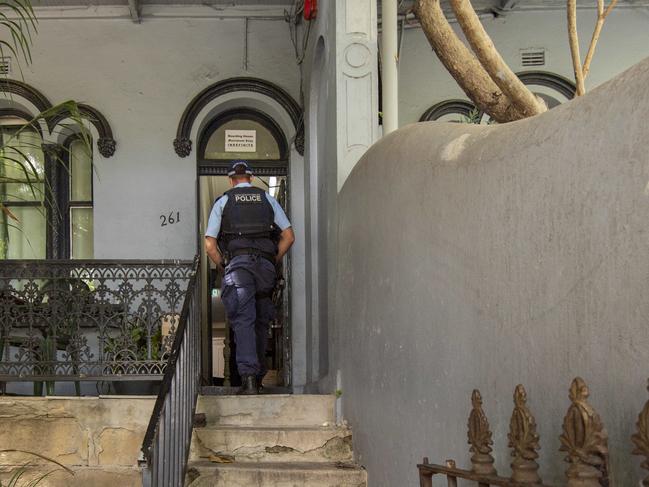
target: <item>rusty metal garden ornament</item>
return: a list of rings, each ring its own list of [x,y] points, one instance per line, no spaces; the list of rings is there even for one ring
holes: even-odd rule
[[[471,446],[469,451],[473,454],[471,458],[473,472],[486,475],[496,475],[496,470],[494,466],[494,457],[491,455],[493,442],[488,420],[482,408],[482,398],[480,393],[477,389],[472,392],[472,410],[469,417],[468,426],[468,442]]]
[[[563,433],[560,437],[561,445],[560,451],[567,452],[566,460],[570,465],[566,473],[568,480],[567,487],[604,487],[608,486],[607,465],[608,457],[607,434],[600,417],[588,403],[589,390],[583,379],[576,377],[572,383],[569,396],[572,403],[568,410],[563,423]]]
[[[633,454],[645,456],[645,459],[641,465],[644,469],[649,470],[649,401],[647,401],[639,415],[637,423],[637,432],[632,436],[632,440],[635,446]],[[642,481],[642,486],[649,487],[649,476]]]
[[[540,438],[537,432],[535,419],[531,413],[527,405],[527,394],[522,384],[516,386],[514,394],[514,403],[515,405],[510,422],[510,431],[508,435],[509,445],[512,451],[513,460],[511,464],[512,472],[512,480],[525,484],[536,485],[541,483],[541,479],[538,473],[539,466],[535,460],[540,456],[537,452],[540,448],[539,440]]]

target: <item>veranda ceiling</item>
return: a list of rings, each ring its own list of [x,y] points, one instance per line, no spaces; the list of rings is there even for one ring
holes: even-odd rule
[[[289,7],[294,4],[296,0],[138,0],[139,5],[209,5],[226,7],[241,6],[284,6]],[[518,8],[550,8],[565,7],[566,0],[471,0],[474,7],[480,11],[506,11]],[[96,5],[129,5],[129,0],[34,0],[34,6]],[[636,5],[649,5],[649,0],[620,0],[619,5],[631,6]],[[408,11],[414,4],[416,0],[400,0],[399,5],[402,12]],[[578,0],[578,6],[596,6],[596,0]],[[450,9],[448,0],[441,0],[444,7]]]

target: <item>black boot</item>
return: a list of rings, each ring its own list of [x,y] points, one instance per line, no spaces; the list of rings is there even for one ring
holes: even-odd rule
[[[254,375],[248,375],[242,377],[242,385],[239,391],[238,390],[238,395],[254,395],[258,394],[257,380]]]
[[[264,394],[263,377],[265,376],[261,375],[263,376],[258,376],[256,377],[257,383],[258,393],[260,394]]]

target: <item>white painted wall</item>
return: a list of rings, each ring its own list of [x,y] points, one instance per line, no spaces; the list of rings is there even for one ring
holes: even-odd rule
[[[215,12],[207,7],[167,7],[147,7],[142,24],[134,25],[122,9],[116,7],[47,12],[42,20],[32,65],[24,79],[56,102],[71,98],[91,104],[104,113],[112,126],[119,146],[114,157],[106,160],[96,154],[95,219],[95,257],[100,258],[190,258],[196,251],[196,153],[181,159],[173,151],[172,143],[180,115],[194,96],[210,84],[234,76],[254,76],[276,83],[300,101],[300,78],[287,24],[282,20],[249,20],[247,70],[244,61],[244,20],[208,18]],[[376,7],[373,1],[340,0],[322,5],[310,35],[309,56],[304,66],[306,98],[318,95],[320,100],[307,110],[307,162],[298,168],[291,159],[292,204],[302,205],[291,214],[299,241],[292,252],[293,382],[298,392],[308,384],[314,385],[328,373],[328,343],[329,315],[328,284],[333,278],[326,271],[335,259],[336,194],[356,162],[378,136],[377,64],[376,59]],[[240,99],[234,93],[203,108],[191,132],[195,149],[200,126],[221,106],[233,107]],[[323,39],[322,68],[312,74],[313,52],[318,39]],[[180,210],[181,223],[161,228],[159,216]],[[259,100],[291,137],[281,113],[272,111],[268,100]],[[235,9],[225,10],[228,15],[242,15]]]
[[[185,108],[200,91],[218,81],[237,76],[256,77],[275,83],[299,101],[300,78],[282,8],[226,9],[216,11],[208,7],[146,6],[142,24],[133,23],[126,7],[67,7],[60,9],[38,9],[39,30],[35,40],[32,65],[24,69],[24,81],[39,90],[55,104],[70,99],[90,104],[102,112],[111,124],[118,146],[114,157],[105,160],[95,149],[94,214],[95,258],[129,259],[192,258],[197,249],[196,147],[198,129],[216,109],[213,102],[197,118],[192,131],[193,152],[186,158],[177,157],[172,145],[179,120]],[[253,105],[265,111],[279,123],[290,141],[295,135],[291,121],[276,101],[254,96],[239,96],[235,93],[220,101],[230,108]],[[304,289],[303,272],[292,275],[294,327],[298,338],[304,326]],[[299,235],[305,224],[303,187],[298,187],[293,195],[291,217]],[[303,173],[303,158],[291,150],[291,175]],[[162,227],[160,215],[180,212],[180,222]],[[293,251],[298,267],[304,268],[304,243],[302,239]],[[246,50],[244,14],[266,18],[249,18]],[[58,393],[71,393],[71,385],[58,384]],[[84,384],[84,393],[94,393],[94,384]],[[293,348],[303,351],[305,342],[296,342]],[[24,105],[34,114],[34,106]]]
[[[188,18],[189,15],[210,15],[215,12],[207,7],[180,11],[172,7],[157,7],[157,17],[146,16],[141,24],[135,24],[128,18],[86,18],[111,14],[111,8],[86,9],[85,18],[71,18],[78,14],[77,10],[42,14],[33,54],[34,64],[24,72],[25,81],[40,90],[54,103],[72,98],[95,106],[109,119],[117,141],[117,151],[111,159],[104,159],[95,152],[96,175],[95,186],[95,258],[191,258],[196,250],[196,151],[186,158],[176,156],[172,144],[179,119],[186,106],[197,93],[214,82],[235,76],[259,77],[277,84],[299,100],[299,76],[286,23],[282,20],[249,20],[247,69],[244,69],[244,19]],[[174,225],[161,227],[160,215],[180,210],[181,222]],[[179,15],[180,18],[159,17],[163,15]]]
[[[376,1],[372,0],[334,0],[321,3],[317,19],[311,28],[308,52],[304,67],[305,79],[306,166],[305,183],[310,195],[308,199],[310,224],[307,240],[307,254],[313,258],[306,265],[308,321],[305,338],[307,345],[303,359],[305,364],[305,381],[310,389],[332,390],[334,373],[330,368],[331,355],[337,352],[329,346],[329,338],[336,325],[333,319],[335,302],[330,292],[336,281],[335,272],[338,210],[337,201],[338,192],[359,159],[378,138],[378,86]]]
[[[550,71],[570,79],[574,79],[568,43],[565,8],[557,10],[531,11],[514,11],[504,17],[481,20],[503,57],[515,72],[527,69]],[[399,69],[400,74],[399,81],[400,96],[399,105],[401,126],[417,121],[426,109],[443,100],[457,98],[468,99],[441,64],[432,50],[421,28],[406,29],[401,48]],[[599,85],[649,55],[649,8],[618,8],[607,18],[595,55],[587,82],[587,89]],[[578,14],[578,24],[583,58],[587,49],[595,19],[595,12],[591,9],[579,9]],[[520,63],[520,49],[540,47],[546,48],[546,67],[524,68]]]
[[[327,341],[324,336],[329,327],[327,301],[327,260],[332,257],[327,252],[327,231],[332,210],[327,202],[333,200],[328,196],[336,186],[338,167],[337,149],[339,133],[337,125],[337,75],[336,52],[338,40],[336,33],[338,2],[332,2],[322,5],[311,28],[307,55],[303,69],[305,77],[305,158],[308,162],[303,185],[309,189],[306,203],[310,217],[306,237],[307,255],[312,256],[304,268],[307,287],[306,325],[303,339],[307,346],[301,356],[294,352],[295,372],[300,364],[302,377],[307,390],[312,390],[316,381],[327,372]]]

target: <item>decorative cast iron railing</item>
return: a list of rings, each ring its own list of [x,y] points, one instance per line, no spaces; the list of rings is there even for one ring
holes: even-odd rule
[[[161,380],[165,370],[189,283],[195,272],[192,261],[48,261],[7,261],[0,262],[0,382],[22,381],[140,380]]]
[[[191,439],[194,414],[199,390],[200,380],[201,349],[200,342],[200,283],[197,260],[180,317],[179,324],[170,352],[163,380],[143,442],[140,463],[143,475],[143,487],[183,487],[184,479]]]
[[[540,438],[537,432],[535,419],[527,405],[527,393],[522,385],[517,385],[514,394],[514,408],[510,422],[508,438],[512,456],[511,477],[498,476],[494,465],[492,432],[482,406],[482,396],[478,390],[474,390],[472,396],[472,407],[468,424],[468,434],[471,456],[471,470],[458,469],[453,460],[447,460],[444,465],[432,464],[426,456],[418,467],[421,487],[432,487],[435,474],[446,478],[446,486],[456,487],[458,479],[473,481],[480,487],[498,486],[503,487],[550,487],[543,483],[538,472],[539,466],[536,461],[539,457]],[[569,396],[571,402],[563,422],[563,431],[559,438],[561,443],[560,451],[567,453],[565,459],[569,465],[565,473],[567,478],[566,487],[608,487],[610,483],[609,477],[608,436],[601,418],[588,402],[589,390],[584,380],[578,377],[571,384]],[[636,433],[631,437],[634,447],[633,454],[645,456],[642,468],[649,470],[649,402],[648,400],[638,418]],[[649,476],[640,484],[649,487]]]

